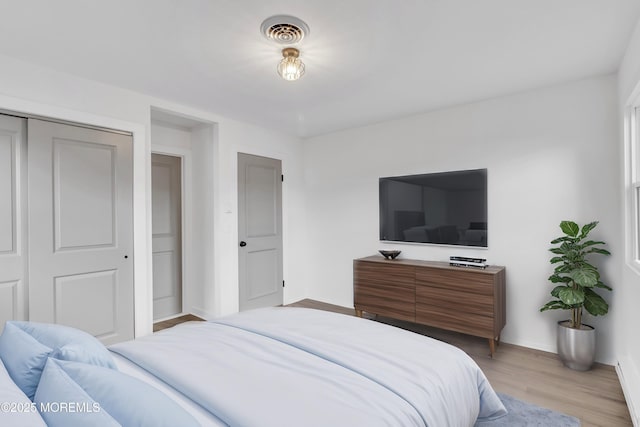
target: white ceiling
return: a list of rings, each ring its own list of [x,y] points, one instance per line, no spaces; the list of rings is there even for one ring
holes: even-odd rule
[[[305,137],[459,104],[616,71],[640,13],[640,0],[202,0],[3,0],[0,5],[0,53],[88,78],[211,111],[218,114]],[[260,34],[260,23],[274,14],[293,14],[309,24],[310,34],[299,46],[308,73],[298,82],[286,82],[275,73],[281,47],[269,42]]]

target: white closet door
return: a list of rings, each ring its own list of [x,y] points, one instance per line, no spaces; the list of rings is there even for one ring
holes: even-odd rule
[[[24,187],[21,183],[26,182],[25,168],[21,165],[25,154],[26,119],[0,115],[0,267],[0,333],[4,327],[6,321],[15,319],[22,320],[26,319],[26,257],[26,196]]]
[[[29,232],[29,308],[31,320],[64,324],[82,329],[101,339],[106,344],[133,338],[134,327],[132,194],[132,136],[50,122],[28,119]]]
[[[177,157],[158,154],[152,154],[152,229],[153,239],[152,243],[153,259],[153,319],[158,320],[182,313],[182,247],[181,230],[182,226],[181,215],[181,159]]]

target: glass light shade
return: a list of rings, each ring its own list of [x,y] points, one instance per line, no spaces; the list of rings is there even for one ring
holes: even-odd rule
[[[282,50],[283,58],[278,65],[277,70],[280,76],[287,81],[294,81],[299,79],[305,72],[305,64],[298,58],[299,52],[296,48],[286,48]]]

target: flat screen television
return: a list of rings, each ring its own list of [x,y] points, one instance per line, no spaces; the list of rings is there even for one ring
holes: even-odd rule
[[[387,241],[487,247],[487,169],[468,170],[379,178],[379,208],[380,240]]]

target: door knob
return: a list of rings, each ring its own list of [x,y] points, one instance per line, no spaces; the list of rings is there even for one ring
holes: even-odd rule
[[[248,244],[244,241],[241,241],[239,244],[240,247],[244,247]]]

